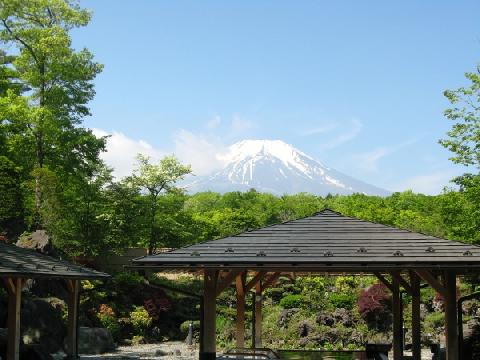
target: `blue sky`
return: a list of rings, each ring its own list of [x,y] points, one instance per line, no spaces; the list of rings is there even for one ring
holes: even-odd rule
[[[133,152],[143,151],[155,157],[174,152],[184,161],[191,162],[196,173],[202,174],[214,169],[213,155],[232,143],[242,139],[282,139],[329,166],[365,181],[390,190],[412,189],[427,193],[438,193],[452,177],[464,170],[448,162],[449,153],[436,143],[452,125],[441,115],[448,104],[442,94],[443,90],[466,85],[463,73],[474,69],[480,58],[480,1],[278,1],[146,1],[88,0],[80,3],[95,13],[88,27],[73,31],[75,47],[87,46],[106,67],[96,81],[97,96],[91,105],[93,115],[84,122],[99,133],[113,134],[106,160],[117,167],[119,176],[129,171]]]

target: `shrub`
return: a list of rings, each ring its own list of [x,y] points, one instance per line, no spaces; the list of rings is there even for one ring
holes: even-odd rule
[[[354,304],[356,300],[356,298],[354,294],[339,293],[332,293],[329,297],[330,302],[333,307],[336,308],[344,308],[350,310],[352,309]]]
[[[120,272],[114,275],[113,280],[113,281],[118,287],[125,288],[135,288],[142,284],[143,284],[144,280],[142,276],[136,273],[124,271],[125,272]]]
[[[144,336],[149,327],[152,325],[152,319],[145,308],[140,306],[136,306],[134,310],[130,314],[130,319],[133,329],[135,335]]]
[[[121,327],[118,321],[114,316],[102,314],[99,314],[98,317],[102,327],[106,328],[110,332],[112,336],[115,341],[119,341],[121,338]]]
[[[198,320],[194,321],[189,320],[185,321],[180,325],[180,330],[183,335],[186,336],[188,335],[190,323],[194,324],[193,325],[193,328],[194,334],[200,331],[200,321]]]
[[[358,299],[358,305],[359,313],[364,317],[368,316],[369,314],[377,312],[381,312],[386,309],[390,296],[385,285],[380,283],[377,283],[362,291]]]
[[[295,308],[297,308],[301,306],[304,301],[304,300],[303,296],[298,294],[298,295],[291,294],[284,297],[280,300],[280,306],[281,306],[286,309]]]

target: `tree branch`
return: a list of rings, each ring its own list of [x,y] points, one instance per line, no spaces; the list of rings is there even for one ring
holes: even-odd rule
[[[40,63],[32,47],[29,45],[22,39],[15,35],[11,29],[8,25],[6,19],[2,19],[2,22],[5,28],[12,37],[13,35],[13,38],[22,44],[30,53],[34,59],[38,67],[39,66],[40,68]]]

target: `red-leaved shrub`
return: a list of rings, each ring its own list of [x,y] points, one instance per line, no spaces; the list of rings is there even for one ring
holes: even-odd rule
[[[364,317],[367,317],[370,313],[381,312],[385,310],[389,303],[390,297],[388,290],[384,284],[379,283],[373,285],[368,288],[363,290],[360,295],[357,302],[360,314]]]

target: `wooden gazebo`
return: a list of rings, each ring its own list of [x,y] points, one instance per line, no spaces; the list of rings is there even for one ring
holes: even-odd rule
[[[0,276],[4,281],[8,294],[8,331],[7,360],[18,360],[20,349],[20,322],[22,289],[27,279],[51,279],[64,280],[69,294],[67,303],[68,309],[68,321],[67,354],[70,359],[76,359],[78,351],[77,341],[78,321],[78,308],[80,284],[80,280],[89,279],[107,278],[109,275],[74,264],[41,254],[35,251],[22,248],[0,242]]]
[[[346,273],[375,275],[391,290],[394,316],[393,335],[393,352],[395,360],[401,360],[403,355],[400,287],[412,295],[412,350],[414,359],[419,360],[421,351],[420,336],[420,283],[424,281],[445,298],[446,338],[447,360],[459,360],[459,346],[457,324],[456,277],[480,271],[480,247],[438,238],[345,216],[330,210],[324,210],[312,216],[242,233],[234,236],[193,245],[157,255],[147,256],[134,260],[134,267],[139,269],[160,270],[182,270],[203,273],[204,279],[203,333],[200,356],[202,360],[212,360],[216,358],[216,340],[215,331],[216,297],[234,282],[237,290],[237,347],[244,347],[245,307],[245,294],[252,289],[256,291],[255,315],[255,347],[261,347],[261,327],[262,291],[273,285],[281,274],[341,274]]]

